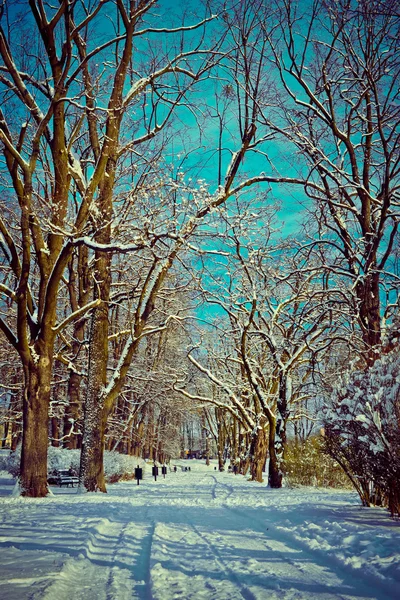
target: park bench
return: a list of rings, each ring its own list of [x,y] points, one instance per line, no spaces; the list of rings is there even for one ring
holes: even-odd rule
[[[74,487],[75,484],[78,485],[80,479],[76,476],[71,474],[69,470],[58,470],[49,476],[48,481],[49,484],[55,484],[62,488],[64,486],[69,487]]]

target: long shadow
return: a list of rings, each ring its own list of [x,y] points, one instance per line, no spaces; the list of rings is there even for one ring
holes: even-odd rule
[[[38,536],[47,533],[43,526],[31,527],[27,532],[20,528],[13,532],[31,537],[31,541],[1,541],[0,547],[16,547],[22,550],[41,550],[64,553],[74,558],[82,554],[96,566],[129,569],[136,590],[142,600],[150,598],[150,556],[155,524],[162,523],[182,529],[195,525],[201,533],[207,537],[216,532],[243,535],[243,529],[252,530],[263,535],[266,542],[278,540],[297,552],[286,556],[285,552],[239,548],[226,545],[213,552],[209,547],[207,553],[212,561],[217,556],[226,567],[225,571],[214,571],[196,567],[195,560],[202,558],[204,547],[195,544],[177,543],[167,539],[163,541],[169,550],[170,556],[158,561],[168,570],[186,575],[198,575],[215,581],[232,580],[232,571],[229,567],[229,562],[251,558],[270,566],[281,564],[286,561],[293,565],[314,563],[322,570],[327,570],[327,557],[322,556],[320,551],[313,551],[304,543],[296,539],[289,533],[276,529],[275,525],[284,519],[297,525],[302,521],[310,520],[310,507],[296,506],[295,514],[277,509],[245,507],[245,513],[232,507],[200,507],[152,506],[140,508],[131,505],[128,498],[122,502],[102,504],[99,518],[99,502],[88,503],[86,498],[63,506],[61,515],[51,514],[58,497],[54,502],[49,502],[41,506],[35,502],[34,521],[50,522],[56,531],[58,527],[69,529],[63,540],[46,543]],[[318,581],[308,582],[296,578],[278,577],[257,573],[245,574],[235,571],[234,576],[244,590],[247,584],[256,585],[266,590],[284,590],[295,589],[311,598],[323,594],[350,595],[378,600],[393,600],[399,596],[382,583],[382,590],[376,590],[376,580],[369,581],[363,574],[364,582],[355,581],[354,569],[347,568],[330,556],[329,563],[335,566],[334,573],[341,574],[344,584],[331,586]],[[366,522],[366,511],[356,506],[348,506],[344,509],[324,504],[312,507],[316,519],[333,519],[343,523],[362,523],[372,528],[391,525],[386,519],[380,519],[381,512],[375,511]],[[118,559],[110,560],[106,558],[107,550],[115,546],[117,536],[99,531],[95,523],[108,518],[111,527],[129,523],[144,526],[148,529],[141,538],[127,533],[124,538],[137,555],[127,551],[126,555],[131,564]],[[94,521],[85,527],[84,521],[89,517]],[[82,519],[79,524],[70,526],[78,518]],[[398,523],[393,522],[392,526],[397,529]],[[154,489],[154,495],[159,494],[159,490]],[[89,543],[95,548],[89,550]],[[227,513],[233,515],[227,519]],[[184,556],[185,561],[178,562]],[[142,580],[146,585],[139,585]],[[99,551],[95,557],[96,547]]]
[[[274,523],[274,516],[282,518],[282,514],[279,515],[279,511],[275,511],[259,509],[248,509],[245,514],[238,509],[230,508],[228,509],[247,520],[251,519],[254,529],[260,532],[268,532],[272,541],[276,540],[286,544],[289,548],[297,550],[303,554],[299,558],[301,563],[306,563],[306,556],[309,556],[313,564],[317,565],[323,569],[327,569],[327,563],[334,568],[334,572],[349,582],[351,587],[355,590],[360,590],[363,595],[368,598],[376,598],[386,600],[396,600],[400,597],[398,591],[393,596],[393,583],[382,580],[378,581],[373,575],[363,572],[360,580],[359,575],[352,567],[345,564],[334,555],[310,548],[305,541],[299,539],[289,532],[279,528],[279,519]],[[296,511],[296,518],[292,520],[297,526],[300,520],[299,515],[300,511]],[[317,506],[314,512],[316,517],[318,513]],[[290,521],[285,513],[285,522]],[[310,516],[309,510],[307,511],[308,519]],[[345,531],[345,536],[349,533]]]

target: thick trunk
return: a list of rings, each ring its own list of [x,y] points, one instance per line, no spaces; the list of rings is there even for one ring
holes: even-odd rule
[[[380,283],[379,274],[374,274],[368,276],[357,285],[356,290],[359,303],[359,319],[362,331],[363,339],[367,347],[367,361],[371,364],[375,361],[378,355],[375,351],[376,347],[380,345],[381,341],[380,303]]]
[[[268,450],[268,443],[266,431],[261,427],[257,428],[251,440],[250,453],[250,470],[251,480],[254,481],[263,482],[263,471],[265,466]]]
[[[85,423],[85,427],[84,440],[82,445],[81,458],[80,477],[83,481],[84,486],[88,492],[107,492],[106,488],[104,470],[104,438],[106,422],[102,413],[100,404],[95,400],[89,408],[91,416]]]
[[[97,491],[106,492],[103,463],[106,425],[108,415],[102,400],[104,388],[106,383],[106,375],[108,340],[108,304],[103,304],[93,312],[91,323],[87,391],[84,408],[84,427],[81,456],[80,473],[80,480],[89,492]]]
[[[21,461],[21,472],[20,479],[22,495],[32,497],[43,497],[48,494],[47,477],[48,433],[48,410],[50,398],[50,387],[52,367],[51,359],[42,356],[37,363],[31,362],[27,371],[24,395],[23,410],[23,431]]]

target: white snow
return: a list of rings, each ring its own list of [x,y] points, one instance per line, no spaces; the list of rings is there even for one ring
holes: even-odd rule
[[[119,483],[108,487],[109,494],[77,494],[77,489],[53,488],[54,496],[39,500],[10,497],[14,481],[4,474],[0,480],[0,596],[9,600],[39,599],[48,600],[127,600],[132,598],[162,600],[237,600],[273,600],[338,599],[353,600],[376,599],[383,600],[400,598],[400,523],[390,519],[387,511],[377,508],[367,509],[360,506],[357,495],[351,492],[310,488],[272,490],[238,475],[217,472],[202,461],[191,460],[171,462],[178,465],[178,473],[168,472],[167,478],[158,477],[156,482],[150,477],[151,469],[147,468],[144,479],[138,487],[135,481]],[[181,471],[182,466],[192,467],[190,472]]]

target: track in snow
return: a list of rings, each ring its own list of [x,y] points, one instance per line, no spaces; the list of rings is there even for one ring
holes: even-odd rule
[[[248,483],[243,477],[217,473],[192,472],[169,475],[166,481],[153,482],[149,477],[139,486],[129,483],[110,486],[108,495],[58,495],[44,501],[10,500],[4,511],[0,534],[0,596],[12,600],[346,600],[394,600],[397,596],[394,587],[370,575],[364,580],[357,579],[357,571],[345,565],[317,545],[314,550],[285,527],[285,515],[292,517],[292,524],[301,522],[303,508],[308,520],[314,509],[308,502],[299,505],[299,513],[291,501],[299,503],[299,493],[288,490],[272,491],[263,486]],[[330,509],[328,494],[326,502],[321,494],[327,514]]]

